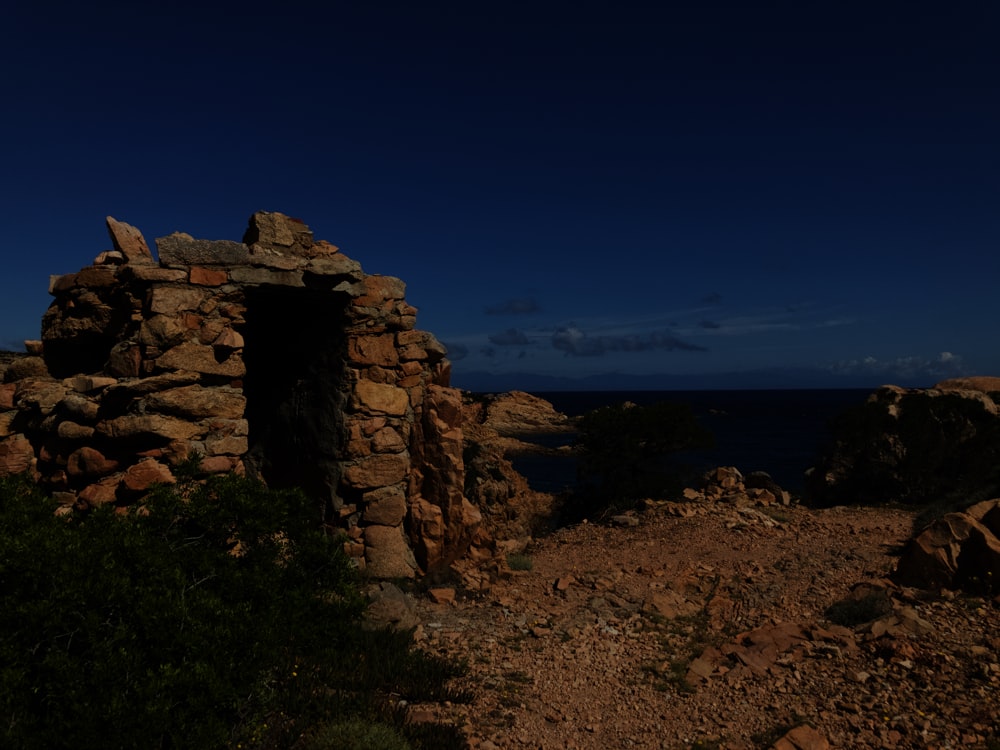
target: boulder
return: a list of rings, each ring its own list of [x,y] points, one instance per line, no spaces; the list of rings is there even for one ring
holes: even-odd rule
[[[1000,498],[975,504],[963,512],[949,513],[929,524],[909,542],[897,565],[894,577],[901,584],[930,590],[951,589],[962,589],[977,593],[993,594],[1000,590],[1000,542],[996,530],[1000,523]]]

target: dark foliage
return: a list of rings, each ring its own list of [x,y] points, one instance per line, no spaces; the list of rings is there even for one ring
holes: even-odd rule
[[[448,694],[443,684],[458,669],[411,650],[406,634],[363,630],[359,625],[363,604],[355,575],[338,540],[322,532],[316,507],[299,491],[271,491],[250,480],[230,477],[179,491],[165,488],[155,492],[141,508],[121,516],[109,508],[66,519],[54,517],[54,505],[25,480],[0,479],[0,746],[19,749],[289,747],[320,724],[357,718],[401,724],[386,697],[430,698]]]
[[[671,459],[671,455],[684,450],[712,448],[714,442],[713,435],[698,423],[692,410],[685,404],[662,402],[646,406],[627,404],[604,407],[585,414],[579,421],[577,444],[580,451],[580,489],[574,505],[574,511],[582,516],[612,508],[619,509],[633,505],[637,499],[666,497],[680,490],[683,479],[682,467]]]
[[[931,397],[922,393],[903,395],[897,407],[898,416],[893,416],[884,402],[873,400],[845,412],[831,425],[836,442],[815,471],[807,490],[810,499],[815,505],[900,503],[911,505],[936,504],[945,509],[957,509],[1000,493],[1000,419],[989,413],[980,401],[950,393]]]

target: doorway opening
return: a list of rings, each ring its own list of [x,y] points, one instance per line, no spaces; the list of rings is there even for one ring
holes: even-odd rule
[[[246,464],[248,473],[274,488],[300,488],[329,508],[339,509],[340,458],[344,439],[344,410],[349,388],[346,375],[347,337],[346,328],[348,296],[325,290],[264,286],[246,290],[245,323],[241,331],[244,341],[246,415],[249,431]]]

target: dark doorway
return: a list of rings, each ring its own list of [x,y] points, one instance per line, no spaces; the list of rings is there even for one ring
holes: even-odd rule
[[[349,297],[332,292],[299,288],[261,287],[246,291],[245,325],[241,331],[244,339],[246,414],[249,430],[248,472],[275,488],[297,487],[337,508],[341,504],[337,494],[340,476],[339,454],[344,438],[344,402],[347,396],[345,310]]]

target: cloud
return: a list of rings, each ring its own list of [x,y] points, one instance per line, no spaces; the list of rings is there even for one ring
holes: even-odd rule
[[[707,351],[706,348],[684,341],[667,332],[654,332],[646,334],[605,335],[590,336],[575,325],[559,327],[553,334],[551,341],[553,348],[564,352],[569,356],[602,356],[610,352],[635,352],[655,350],[674,351]]]
[[[524,332],[514,328],[510,328],[503,332],[499,333],[493,334],[488,337],[490,342],[498,346],[523,346],[531,343]]]
[[[713,292],[706,294],[701,300],[702,303],[712,305],[717,305],[721,304],[723,298],[722,295],[717,292],[713,291]]]
[[[488,315],[517,315],[534,314],[540,312],[541,308],[533,297],[525,297],[521,298],[516,298],[485,307],[485,313]]]
[[[447,355],[450,360],[454,362],[464,359],[468,356],[469,352],[468,347],[462,344],[442,342],[447,350]]]
[[[963,375],[967,371],[962,356],[944,350],[933,358],[918,356],[907,356],[890,359],[881,359],[871,356],[860,359],[842,360],[831,365],[830,370],[838,374],[859,375],[876,375],[887,378],[906,380],[936,380]]]
[[[703,320],[698,324],[701,328],[713,330],[722,328],[722,324],[716,321],[709,320],[705,319],[707,320]]]

